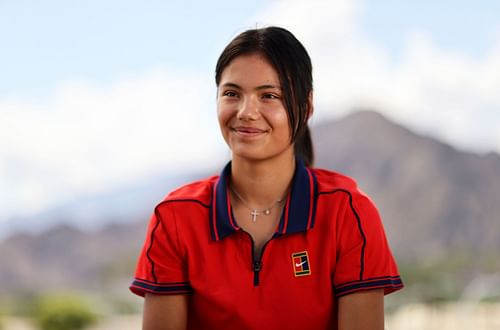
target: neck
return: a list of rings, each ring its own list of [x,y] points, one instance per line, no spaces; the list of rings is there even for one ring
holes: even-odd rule
[[[272,159],[253,161],[237,157],[233,157],[231,168],[231,183],[236,191],[243,197],[246,202],[256,209],[267,208],[279,199],[284,198],[287,192],[295,170],[295,159],[293,153],[289,155],[284,155]]]

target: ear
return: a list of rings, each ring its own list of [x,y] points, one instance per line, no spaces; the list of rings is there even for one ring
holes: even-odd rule
[[[314,111],[313,98],[313,91],[311,90],[308,96],[308,112],[307,119],[308,121],[311,117]]]

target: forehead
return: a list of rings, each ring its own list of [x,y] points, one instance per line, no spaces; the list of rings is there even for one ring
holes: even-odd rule
[[[235,83],[245,85],[255,85],[270,84],[279,86],[279,77],[276,71],[265,56],[258,53],[241,55],[233,59],[222,72],[220,85],[224,85],[226,83]]]

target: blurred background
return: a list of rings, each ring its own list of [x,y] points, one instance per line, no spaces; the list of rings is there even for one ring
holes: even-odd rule
[[[269,1],[122,1],[0,0],[0,329],[45,329],[56,315],[71,315],[81,321],[74,328],[89,326],[95,329],[139,329],[142,300],[127,291],[152,209],[169,190],[182,183],[218,173],[230,156],[216,122],[214,68],[219,53],[234,36],[248,28],[278,25],[290,29],[307,48],[314,62],[315,112],[312,123],[318,165],[355,177],[363,190],[373,197],[381,212],[389,240],[407,288],[386,298],[386,329],[500,329],[500,45],[500,2],[486,0],[400,1],[391,0]]]

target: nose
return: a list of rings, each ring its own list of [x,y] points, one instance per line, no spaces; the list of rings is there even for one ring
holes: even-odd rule
[[[240,103],[237,115],[237,119],[245,121],[252,121],[257,120],[260,116],[258,100],[257,101],[255,97],[250,96],[242,99]]]

